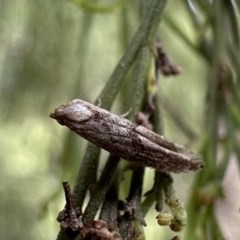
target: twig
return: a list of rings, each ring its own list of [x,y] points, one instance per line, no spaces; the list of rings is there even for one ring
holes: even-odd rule
[[[81,212],[80,208],[76,206],[72,197],[70,186],[67,182],[63,182],[63,186],[65,194],[66,204],[63,210],[59,213],[57,218],[58,222],[60,222],[61,231],[64,232],[69,239],[73,239],[78,235],[80,231],[83,226],[82,222],[79,218],[81,214]]]

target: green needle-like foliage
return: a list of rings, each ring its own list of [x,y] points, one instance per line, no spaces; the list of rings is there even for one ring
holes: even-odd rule
[[[236,0],[110,0],[61,0],[57,1],[39,0],[32,1],[22,0],[16,1],[0,0],[0,153],[0,179],[2,184],[0,188],[0,239],[6,240],[39,239],[167,239],[206,240],[239,239],[239,187],[240,151],[240,3]],[[197,173],[184,173],[179,176],[164,172],[159,172],[131,164],[103,151],[93,144],[85,142],[68,130],[61,128],[47,117],[54,108],[75,98],[83,99],[110,111],[120,114],[129,113],[124,117],[194,150],[204,159],[205,167]],[[73,213],[79,217],[81,230],[68,238],[65,231],[68,221],[62,221],[62,232],[56,220],[58,213],[65,206],[62,185],[66,180],[71,184],[72,194],[68,193]],[[66,220],[68,216],[65,211],[60,218]]]

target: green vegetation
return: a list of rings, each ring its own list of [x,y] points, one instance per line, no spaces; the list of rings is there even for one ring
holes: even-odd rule
[[[239,147],[240,111],[240,51],[239,2],[234,0],[170,0],[132,1],[120,0],[102,1],[86,0],[32,1],[22,0],[16,1],[0,0],[0,159],[0,212],[0,239],[35,239],[67,239],[59,230],[59,225],[56,219],[58,213],[63,209],[65,202],[62,186],[62,181],[68,181],[73,190],[76,203],[84,209],[82,219],[86,227],[90,225],[95,216],[106,221],[111,229],[117,234],[135,239],[172,239],[177,235],[181,239],[194,239],[198,240],[239,239],[239,175],[240,153]],[[132,109],[127,118],[134,121],[137,113],[141,111],[150,115],[148,124],[152,125],[154,131],[170,139],[197,151],[204,158],[205,166],[199,173],[165,174],[131,165],[116,158],[113,165],[112,156],[77,136],[66,128],[62,128],[47,116],[60,104],[68,102],[75,98],[79,98],[96,104],[100,101],[102,107],[120,115]],[[117,205],[118,199],[124,200],[126,213],[118,226],[111,220],[118,212]],[[158,72],[154,60],[160,56],[164,63],[158,62]],[[135,227],[135,234],[130,235],[133,228],[129,230],[129,222]]]

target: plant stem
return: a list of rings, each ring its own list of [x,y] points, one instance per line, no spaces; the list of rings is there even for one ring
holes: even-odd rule
[[[101,100],[101,107],[106,109],[110,109],[115,98],[124,79],[124,78],[135,60],[138,53],[142,46],[148,45],[149,36],[152,31],[152,27],[159,23],[162,13],[164,7],[166,3],[166,0],[153,0],[149,3],[147,13],[142,20],[140,25],[138,29],[133,37],[131,42],[116,67],[105,86],[99,97]]]
[[[100,178],[93,193],[89,202],[86,208],[82,217],[82,220],[85,226],[89,226],[92,222],[102,202],[105,197],[106,193],[107,192],[115,173],[115,171],[120,160],[120,158],[110,154],[107,162]]]

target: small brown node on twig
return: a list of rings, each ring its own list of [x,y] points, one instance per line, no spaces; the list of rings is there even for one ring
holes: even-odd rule
[[[163,49],[163,48],[159,41],[156,47],[157,56],[155,60],[155,64],[157,69],[159,69],[162,73],[164,75],[168,76],[172,75],[176,75],[180,74],[182,70],[181,67],[180,67],[173,63],[171,59],[169,57],[165,52]]]
[[[181,240],[178,236],[174,236],[171,240]]]
[[[120,232],[114,231],[112,233],[112,240],[122,240],[121,235],[118,233]]]
[[[142,126],[150,130],[154,129],[153,128],[152,124],[149,121],[149,114],[144,113],[140,111],[141,112],[138,112],[135,118],[135,120],[137,124]]]
[[[81,214],[81,209],[75,205],[71,192],[71,190],[70,186],[67,182],[63,182],[63,186],[65,194],[66,204],[63,210],[59,212],[58,216],[57,217],[57,221],[60,222],[60,227],[63,232],[70,238],[73,238],[77,236],[83,226],[82,222],[80,218]]]
[[[108,240],[112,239],[113,236],[111,232],[108,230],[106,222],[100,219],[101,220],[94,220],[92,223],[92,227],[87,230],[84,235],[84,239],[89,240]]]

